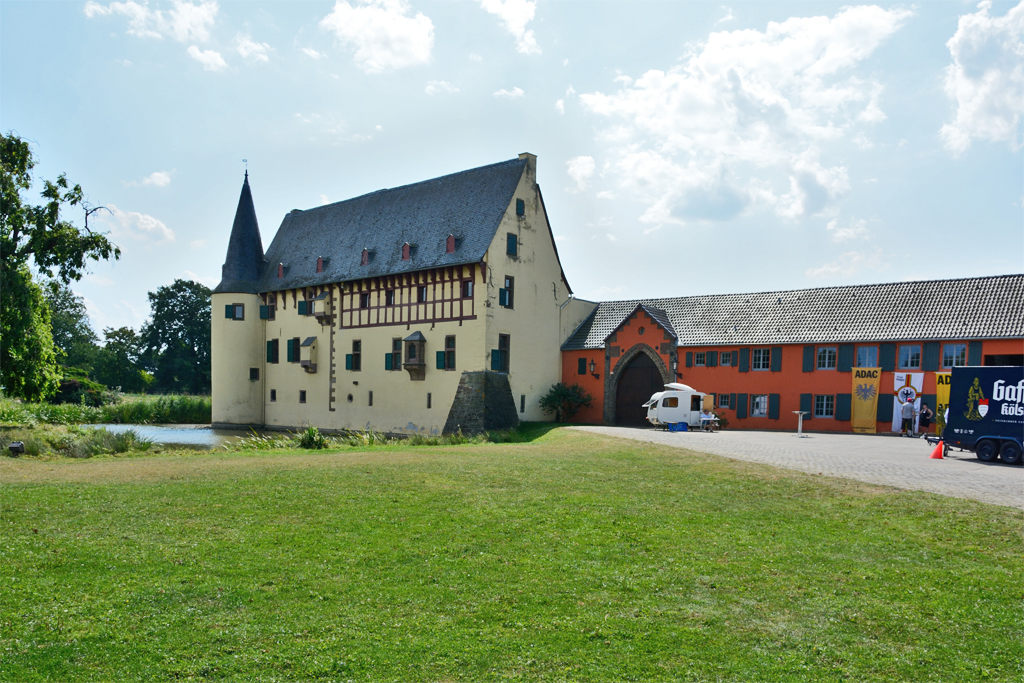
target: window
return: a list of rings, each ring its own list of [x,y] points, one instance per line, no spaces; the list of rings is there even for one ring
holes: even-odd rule
[[[504,281],[504,288],[499,290],[499,305],[510,309],[514,307],[514,278],[510,276],[505,276]]]
[[[456,345],[456,341],[455,336],[445,336],[445,345],[443,369],[446,370],[456,370],[456,353],[455,349]]]
[[[819,418],[829,418],[834,417],[835,407],[835,395],[815,395],[814,400],[814,417]]]
[[[227,319],[240,320],[244,320],[244,304],[227,304],[225,310],[225,316]]]
[[[516,199],[516,214],[519,216],[525,216],[525,201],[521,199]]]
[[[705,366],[706,362],[706,352],[696,352],[695,355],[694,364],[697,366]]]
[[[720,357],[720,366],[730,366],[732,358],[732,352],[721,352]]]
[[[690,409],[692,411],[700,411],[702,408],[702,397],[697,395],[691,396]]]
[[[578,358],[578,375],[587,375],[587,358]]]
[[[473,280],[467,280],[462,282],[462,298],[472,298],[473,294]]]
[[[674,408],[678,407],[678,397],[667,397],[662,399],[661,406]]]
[[[943,356],[942,367],[947,368],[966,365],[967,344],[945,344],[943,351]]]
[[[820,370],[834,370],[837,366],[837,347],[822,347],[817,349],[817,359],[816,368]]]
[[[731,408],[730,394],[726,393],[723,393],[718,395],[717,399],[718,407],[721,408]]]
[[[431,409],[432,405],[432,394],[428,392],[427,395],[427,409]]]
[[[427,300],[427,287],[424,285],[417,287],[417,303],[425,303]]]
[[[499,370],[506,373],[509,372],[510,362],[510,335],[499,334],[499,349],[500,365]]]
[[[302,404],[306,403],[306,393],[308,393],[304,390],[300,390],[299,393],[299,403],[303,403]]]
[[[276,389],[271,389],[270,392],[270,401],[272,402],[276,402],[277,396]]]
[[[259,368],[250,368],[249,373],[249,377],[250,381],[259,381]]]
[[[921,349],[920,345],[903,345],[899,347],[899,369],[917,369],[921,367]]]
[[[856,367],[878,367],[878,346],[858,346],[856,350]]]
[[[520,400],[520,413],[525,413],[525,407],[526,397],[525,395],[521,395]]]
[[[354,371],[361,371],[361,340],[352,340],[352,365],[351,369]]]
[[[296,363],[300,361],[300,338],[293,338],[288,340],[287,341],[287,357],[286,355],[287,362]]]
[[[279,339],[274,339],[267,341],[267,363],[274,364],[279,364]]]
[[[390,367],[385,368],[396,371],[402,370],[402,338],[392,338],[392,349],[390,355]]]
[[[768,411],[768,395],[752,395],[750,399],[750,417],[767,417]]]
[[[395,303],[395,292],[392,288],[392,290],[385,290],[385,306],[393,306]]]
[[[368,404],[371,408],[373,405],[373,391],[369,391],[368,394]]]
[[[370,304],[370,292],[364,292],[359,294],[359,307],[364,309],[369,308]]]
[[[517,236],[513,233],[507,233],[507,255],[514,257],[516,257],[518,253],[518,245]]]
[[[752,350],[752,362],[751,366],[753,370],[770,370],[770,348],[757,348]]]

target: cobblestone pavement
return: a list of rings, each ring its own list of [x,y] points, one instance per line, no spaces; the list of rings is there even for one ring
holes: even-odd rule
[[[728,430],[714,433],[696,432],[669,432],[647,428],[581,426],[574,429],[612,436],[673,446],[735,459],[767,464],[785,468],[913,490],[918,490],[1024,509],[1024,468],[1000,463],[981,463],[973,454],[952,449],[944,460],[929,460],[932,449],[924,440],[884,436],[814,433],[800,437],[791,432],[739,431]]]

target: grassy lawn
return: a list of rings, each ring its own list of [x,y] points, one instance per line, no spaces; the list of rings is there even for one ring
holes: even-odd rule
[[[0,460],[0,680],[376,680],[1019,681],[1024,674],[1022,512],[923,493],[901,491],[566,430],[554,430],[529,443],[410,448],[398,446],[331,452],[244,453],[54,461]]]

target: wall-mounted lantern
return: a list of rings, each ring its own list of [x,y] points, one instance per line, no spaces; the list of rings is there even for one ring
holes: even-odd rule
[[[596,373],[596,363],[592,358],[589,363],[589,368],[590,372],[595,379],[600,379],[600,375]]]

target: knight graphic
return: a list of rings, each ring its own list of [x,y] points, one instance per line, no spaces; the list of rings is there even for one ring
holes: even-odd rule
[[[983,419],[984,415],[979,412],[978,407],[985,398],[982,390],[979,384],[979,378],[975,378],[973,385],[968,391],[968,399],[967,403],[968,411],[964,413],[966,418],[973,421],[979,421]]]

